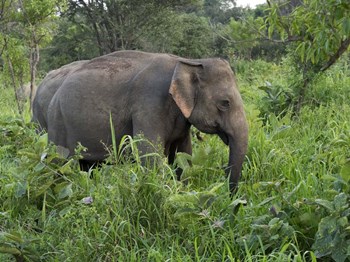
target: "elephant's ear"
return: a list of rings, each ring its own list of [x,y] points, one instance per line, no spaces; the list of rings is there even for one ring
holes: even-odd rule
[[[199,69],[202,68],[202,64],[197,62],[189,61],[185,60],[177,62],[173,75],[169,91],[177,105],[180,109],[183,114],[187,118],[189,118],[193,110],[195,104],[196,90],[198,86],[199,79],[198,77]]]

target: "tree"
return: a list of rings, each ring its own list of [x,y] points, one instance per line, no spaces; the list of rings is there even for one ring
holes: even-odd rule
[[[29,60],[30,66],[30,103],[33,100],[35,92],[35,83],[37,67],[40,57],[40,53],[39,49],[40,45],[46,44],[50,40],[52,36],[52,31],[55,27],[55,24],[52,22],[58,17],[57,13],[60,7],[63,7],[65,1],[47,0],[18,0],[19,6],[18,19],[21,23],[24,29],[24,35],[30,50]]]
[[[15,91],[19,85],[23,87],[23,81],[29,77],[31,90],[30,95],[30,102],[33,99],[35,90],[36,67],[39,61],[39,50],[40,46],[45,44],[50,40],[54,26],[53,21],[57,18],[57,14],[64,5],[64,1],[48,0],[3,0],[0,5],[2,17],[0,16],[1,29],[0,33],[1,41],[1,56],[5,57],[4,61],[6,70],[4,71],[10,75],[11,81]],[[21,105],[16,94],[19,113],[21,114],[23,110],[23,105]],[[29,63],[29,73],[23,65]]]
[[[282,56],[284,54],[285,46],[270,40],[260,29],[264,26],[264,18],[267,14],[266,10],[267,5],[263,4],[258,6],[254,9],[238,7],[234,6],[234,1],[224,1],[217,0],[212,2],[208,1],[210,9],[206,11],[210,17],[215,14],[219,14],[220,19],[214,19],[210,18],[212,28],[217,36],[215,47],[217,52],[221,55],[232,57],[233,55],[242,59],[250,59],[263,58],[270,61],[279,60]],[[272,37],[277,40],[278,35]],[[216,3],[216,8],[214,8],[214,3]],[[223,21],[221,22],[214,22],[216,21]]]
[[[350,43],[350,2],[347,0],[311,0],[295,1],[269,1],[269,14],[265,22],[266,28],[270,38],[276,31],[280,36],[282,41],[292,43],[291,54],[295,56],[296,67],[300,69],[302,76],[302,81],[298,88],[299,92],[296,107],[298,113],[302,105],[305,93],[308,85],[317,74],[325,71],[331,67],[348,50]],[[293,8],[288,12],[284,12],[289,4]]]
[[[232,0],[204,0],[204,3],[203,7],[204,11],[204,15],[209,18],[212,24],[225,24],[229,23],[231,19],[235,19],[235,20],[239,19],[244,11],[244,8],[238,7],[236,7],[236,1]]]
[[[63,16],[57,21],[57,27],[58,27],[53,36],[52,41],[41,50],[42,58],[40,61],[39,70],[45,72],[57,68],[74,61],[90,59],[99,55],[99,50],[95,40],[94,35],[83,17],[77,15],[75,18],[76,22],[70,21],[67,17]]]
[[[204,17],[203,6],[199,0],[192,0],[162,1],[150,0],[144,1],[140,8],[135,1],[110,0],[110,1],[92,0],[94,1],[71,1],[68,9],[59,21],[58,33],[45,51],[46,56],[40,67],[45,71],[76,60],[87,59],[122,49],[137,49],[152,52],[167,52],[194,58],[214,55],[214,46],[216,37],[211,29],[208,18]]]
[[[84,17],[86,22],[90,25],[96,40],[100,55],[123,49],[135,49],[139,48],[143,38],[152,31],[164,28],[164,24],[171,24],[171,19],[178,8],[193,4],[198,4],[199,0],[178,0],[174,1],[166,0],[146,0],[141,3],[137,0],[69,0],[69,9],[67,15],[71,21],[75,21],[77,16]]]
[[[18,23],[14,22],[16,19],[16,11],[18,8],[18,2],[10,0],[3,0],[0,4],[0,56],[3,62],[2,69],[2,79],[5,86],[11,86],[13,87],[16,98],[17,107],[20,114],[22,113],[23,109],[23,103],[21,103],[20,98],[17,91],[18,86],[23,86],[23,82],[27,77],[28,68],[28,64],[26,58],[27,51],[26,47],[22,41],[19,36],[19,31]]]
[[[171,23],[160,23],[158,27],[153,30],[148,31],[148,33],[141,38],[140,47],[142,50],[154,52],[165,52],[191,58],[207,57],[212,55],[213,51],[212,47],[214,35],[208,22],[207,18],[198,16],[193,13],[182,13],[171,16]]]
[[[246,59],[252,59],[252,54],[253,48],[257,46],[260,42],[258,41],[259,37],[257,28],[259,28],[263,25],[263,21],[261,17],[256,19],[251,15],[246,17],[239,20],[230,19],[231,20],[227,28],[229,32],[228,33],[229,40],[233,42],[233,47],[238,53],[242,57]]]

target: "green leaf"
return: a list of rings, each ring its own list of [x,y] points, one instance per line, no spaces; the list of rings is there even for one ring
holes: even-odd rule
[[[262,206],[272,201],[278,197],[274,196],[273,197],[269,197],[264,200],[258,204],[258,206]]]
[[[335,176],[327,174],[324,175],[320,178],[323,180],[333,181],[337,181],[338,180]]]
[[[345,182],[350,182],[350,160],[349,160],[341,167],[340,174],[341,176]]]
[[[192,163],[195,165],[200,165],[207,160],[208,156],[206,150],[203,148],[199,148],[193,155],[192,159]]]
[[[319,258],[326,256],[331,254],[334,246],[335,246],[335,242],[334,239],[336,234],[337,227],[336,218],[330,217],[324,217],[320,222],[318,228],[318,230],[315,237],[315,241],[312,247],[315,251],[315,255]]]
[[[311,251],[307,253],[310,254],[311,260],[313,262],[317,262],[317,258],[314,252]]]
[[[34,168],[35,173],[36,172],[39,172],[43,170],[46,166],[43,162],[39,162]]]
[[[188,193],[186,194],[175,194],[170,196],[167,200],[169,202],[173,205],[178,206],[190,205],[192,206],[197,204],[198,202],[198,194]]]
[[[36,189],[34,193],[35,193],[35,197],[37,197],[45,193],[51,186],[54,182],[53,180],[50,180],[43,185]]]
[[[345,34],[345,35],[349,36],[350,34],[350,17],[345,17],[343,20],[342,27]]]
[[[47,156],[47,152],[44,152],[41,154],[40,161],[44,161]]]
[[[346,194],[345,193],[341,193],[335,197],[333,202],[335,210],[340,212],[341,211],[345,210],[348,206],[348,198]]]
[[[338,262],[342,262],[346,261],[348,257],[347,252],[347,248],[349,243],[346,243],[345,238],[342,242],[342,239],[341,242],[332,250],[332,254],[331,256],[334,261]]]
[[[184,171],[186,171],[190,166],[189,161],[191,161],[192,156],[188,154],[180,152],[176,154],[175,164]]]
[[[225,184],[226,183],[220,183],[216,184],[208,191],[213,194],[214,193],[219,189],[223,187]]]
[[[5,245],[1,245],[3,246],[0,246],[0,253],[7,254],[17,255],[21,255],[21,251],[17,248]]]
[[[338,223],[341,227],[345,227],[345,226],[349,225],[349,222],[347,217],[342,217],[338,219]]]
[[[190,207],[186,208],[182,208],[177,210],[174,215],[175,217],[179,217],[189,215],[197,215],[198,213],[198,209],[194,208],[189,208]]]
[[[75,159],[70,159],[69,161],[64,164],[64,165],[59,168],[59,173],[62,174],[68,174],[72,172],[71,164],[74,160]]]
[[[299,216],[299,220],[301,221],[302,225],[307,226],[317,226],[319,221],[318,218],[318,216],[314,213],[309,212],[305,212]]]
[[[15,192],[15,197],[18,198],[22,197],[26,192],[27,188],[27,182],[18,182],[16,183]]]
[[[216,197],[214,194],[210,193],[206,193],[204,194],[200,194],[198,201],[198,205],[203,209],[209,208],[214,201]]]
[[[9,233],[5,232],[1,232],[3,233],[0,233],[0,235],[4,236],[4,237],[13,241],[17,243],[22,243],[25,241],[22,238],[21,234],[17,232],[13,232]]]
[[[349,226],[345,228],[345,231],[348,231],[350,234],[350,226]]]
[[[303,43],[300,43],[296,49],[295,53],[296,52],[298,52],[301,58],[301,61],[304,62],[305,58],[305,47],[306,43],[305,42],[301,42]]]
[[[66,197],[71,197],[73,194],[72,185],[71,183],[67,185],[60,190],[58,195],[58,199],[62,199]]]
[[[115,128],[113,124],[112,114],[110,111],[109,116],[110,127],[112,139],[112,146],[114,159],[117,159],[118,152],[117,149],[116,137],[115,132]]]
[[[263,86],[258,86],[258,90],[259,89],[267,93],[271,92],[271,87],[267,85]]]
[[[73,206],[69,206],[65,208],[60,211],[59,214],[60,217],[63,217],[71,211],[72,207]]]
[[[327,200],[320,199],[316,199],[315,202],[317,204],[327,209],[332,212],[335,211],[333,204],[333,203]]]
[[[282,222],[279,218],[276,217],[276,218],[271,219],[268,224],[270,226],[273,228],[274,227],[281,227],[279,226],[283,223]]]
[[[48,134],[46,133],[42,135],[41,135],[36,143],[41,149],[45,149],[48,143]]]
[[[247,200],[240,198],[239,199],[235,199],[235,200],[231,202],[229,206],[235,207],[242,204],[242,205],[246,205],[247,204]]]
[[[283,139],[289,136],[293,133],[293,131],[291,127],[292,126],[283,126],[279,128],[273,135],[271,139],[273,141],[280,139]]]

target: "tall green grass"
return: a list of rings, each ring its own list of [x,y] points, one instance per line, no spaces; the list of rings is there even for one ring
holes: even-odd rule
[[[317,257],[342,261],[350,256],[349,229],[350,169],[350,123],[349,118],[350,106],[342,96],[327,97],[327,102],[321,105],[304,106],[298,118],[288,113],[282,118],[271,115],[265,119],[260,119],[259,100],[264,94],[258,92],[259,80],[259,66],[246,64],[242,68],[254,67],[257,75],[252,80],[239,75],[242,92],[247,101],[246,108],[250,128],[249,147],[239,188],[235,196],[230,198],[227,181],[223,169],[228,159],[228,149],[217,137],[203,134],[204,141],[193,140],[192,167],[185,162],[190,156],[178,154],[177,164],[184,169],[183,179],[185,183],[176,180],[175,167],[167,164],[166,159],[159,154],[160,164],[141,167],[136,147],[140,140],[127,138],[124,146],[115,145],[110,149],[112,153],[106,164],[88,172],[79,171],[78,155],[68,159],[53,145],[49,144],[45,134],[36,134],[35,127],[26,120],[21,120],[8,105],[13,103],[9,90],[1,90],[0,106],[3,111],[0,120],[0,261],[10,261],[14,257],[31,261],[316,261]],[[346,96],[349,80],[330,74],[323,83],[341,86],[340,91]],[[264,78],[273,78],[279,68],[270,64],[271,76],[264,72]],[[121,151],[134,152],[123,157],[116,153]],[[275,81],[284,81],[277,76]]]

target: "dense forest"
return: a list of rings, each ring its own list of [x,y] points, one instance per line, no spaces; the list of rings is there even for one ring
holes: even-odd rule
[[[241,7],[232,0],[0,0],[0,261],[96,261],[350,261],[350,54],[350,2],[346,0],[270,0],[253,8]],[[56,147],[47,141],[47,133],[37,133],[35,124],[31,123],[31,104],[37,87],[48,72],[74,61],[89,59],[121,50],[140,50],[150,52],[169,53],[188,58],[221,57],[229,62],[237,77],[249,125],[249,146],[238,191],[230,196],[223,167],[227,161],[227,150],[218,138],[193,130],[193,156],[179,154],[175,164],[183,169],[186,182],[176,181],[175,166],[165,162],[155,167],[140,166],[134,144],[138,143],[137,139],[125,143],[133,153],[132,160],[119,153],[124,146],[115,145],[106,163],[90,172],[80,171],[78,161],[82,148],[77,148],[75,156],[68,158],[59,153]]]

